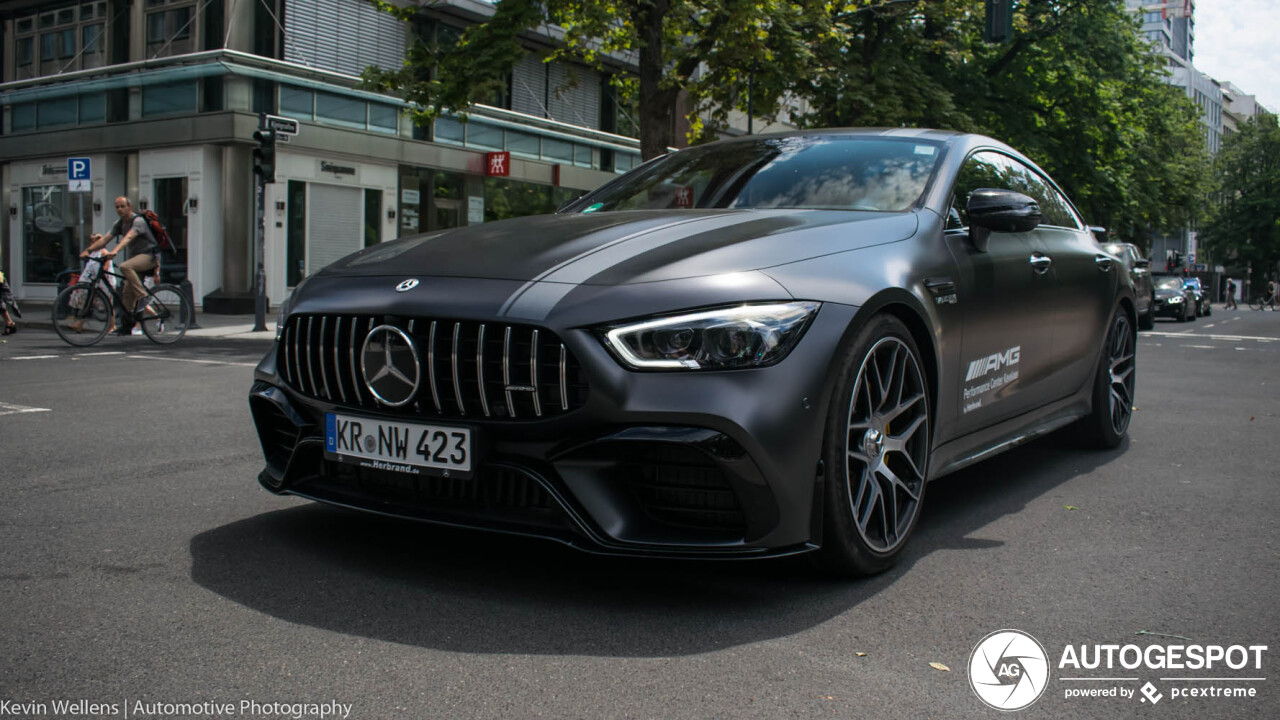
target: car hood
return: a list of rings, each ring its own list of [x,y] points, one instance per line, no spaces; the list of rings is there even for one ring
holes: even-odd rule
[[[1179,290],[1157,289],[1154,292],[1156,299],[1166,299],[1183,295],[1183,291]]]
[[[582,285],[623,285],[757,270],[844,251],[906,239],[914,234],[918,225],[916,214],[805,210],[684,210],[552,215],[519,218],[400,239],[360,251],[321,270],[319,277],[388,276],[404,278],[418,276],[549,282]]]

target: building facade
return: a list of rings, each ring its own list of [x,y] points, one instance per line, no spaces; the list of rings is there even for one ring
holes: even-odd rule
[[[411,26],[360,0],[77,0],[0,0],[0,124],[0,194],[9,209],[0,228],[4,268],[19,298],[52,299],[61,271],[74,265],[91,232],[103,232],[115,219],[112,198],[122,195],[161,216],[179,251],[166,262],[166,278],[191,281],[195,303],[209,311],[250,312],[255,268],[256,204],[251,155],[260,112],[299,120],[300,133],[277,146],[276,181],[265,186],[265,271],[268,297],[277,303],[306,275],[356,249],[405,235],[552,210],[639,162],[639,145],[610,95],[608,77],[590,68],[542,61],[553,40],[529,42],[529,56],[511,73],[506,94],[471,111],[468,122],[445,116],[426,129],[408,121],[402,100],[362,90],[358,75],[367,66],[400,67],[412,35],[445,39],[493,11],[489,4],[470,0],[435,2]],[[85,190],[72,191],[67,160],[88,157],[92,175]],[[487,160],[494,153],[507,153],[499,173]]]

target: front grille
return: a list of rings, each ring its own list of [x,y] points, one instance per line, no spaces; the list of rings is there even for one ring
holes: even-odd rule
[[[565,414],[584,404],[588,388],[577,360],[553,332],[529,326],[427,318],[397,318],[353,315],[298,315],[288,319],[278,346],[278,366],[285,383],[303,395],[353,407],[379,409],[383,407],[365,386],[359,362],[364,342],[372,328],[390,323],[412,336],[422,370],[417,394],[404,409],[416,415],[460,418],[530,419]]]
[[[627,482],[639,503],[652,518],[671,525],[711,530],[745,530],[746,521],[738,498],[722,471],[709,459],[696,450],[678,446],[646,445],[628,452],[620,465]]]

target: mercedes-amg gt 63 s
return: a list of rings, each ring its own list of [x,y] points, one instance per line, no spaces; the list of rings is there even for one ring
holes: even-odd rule
[[[601,553],[667,557],[750,558],[812,552],[821,566],[840,574],[874,573],[894,563],[918,522],[928,482],[1072,422],[1099,447],[1115,447],[1129,428],[1135,385],[1136,302],[1125,266],[1099,246],[1072,204],[1045,173],[1019,152],[987,137],[931,130],[826,130],[735,139],[681,150],[645,164],[548,216],[521,218],[408,237],[362,250],[308,277],[281,309],[278,342],[257,368],[249,399],[267,465],[258,478],[265,489],[380,514],[545,538]]]

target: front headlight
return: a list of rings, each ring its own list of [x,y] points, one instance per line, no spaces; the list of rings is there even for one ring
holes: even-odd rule
[[[1167,300],[1171,303],[1180,303],[1184,302],[1184,298],[1181,296],[1174,296]]]
[[[816,302],[794,302],[740,306],[667,317],[608,328],[603,331],[604,342],[623,364],[635,369],[713,369],[717,370],[768,366],[781,361],[793,348],[821,304]]]

